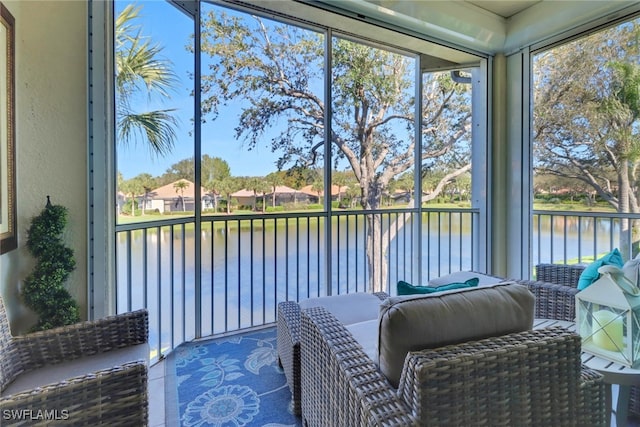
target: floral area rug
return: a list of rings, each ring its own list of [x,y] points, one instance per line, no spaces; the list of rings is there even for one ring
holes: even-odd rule
[[[301,419],[293,415],[290,408],[291,396],[283,371],[277,364],[276,333],[275,327],[221,338],[184,344],[174,351],[175,383],[178,406],[176,415],[180,426],[247,426],[292,427],[301,425]]]

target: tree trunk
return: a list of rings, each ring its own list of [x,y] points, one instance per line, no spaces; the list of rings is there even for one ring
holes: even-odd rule
[[[635,219],[631,221],[631,258],[635,258],[640,252],[640,220]]]
[[[366,248],[368,261],[369,279],[369,291],[374,292],[387,291],[386,287],[387,283],[388,265],[386,258],[387,250],[387,242],[383,239],[381,214],[368,214],[366,217],[367,221]]]
[[[366,254],[368,262],[369,278],[369,291],[373,292],[386,291],[388,267],[386,258],[387,248],[387,241],[383,238],[381,214],[368,214],[366,217],[367,224],[366,235]],[[382,187],[378,182],[372,182],[368,187],[364,196],[364,204],[363,208],[367,210],[375,210],[379,208],[381,203]]]
[[[621,213],[630,213],[629,191],[630,193],[629,172],[627,162],[624,161],[620,163],[618,176],[619,186],[619,202],[618,211]],[[630,259],[632,252],[631,247],[630,220],[627,218],[620,218],[620,251],[623,259]]]
[[[367,214],[366,251],[369,273],[369,292],[387,291],[388,267],[387,254],[389,243],[395,239],[397,234],[411,219],[411,213],[399,214],[389,225],[385,231],[382,226],[381,214]],[[377,210],[381,203],[383,186],[379,183],[371,183],[362,194],[365,201],[363,208],[367,210]],[[471,163],[450,173],[443,177],[430,194],[421,198],[421,203],[431,200],[443,192],[447,184],[457,177],[465,173],[471,169]],[[407,207],[413,206],[413,196],[408,202]]]
[[[624,259],[631,259],[638,255],[640,251],[640,220],[636,219],[621,218],[620,223],[620,251]],[[632,199],[633,191],[632,187],[633,173],[630,173],[628,162],[620,162],[620,169],[618,178],[619,182],[619,196],[618,213],[638,213],[638,208],[636,198]]]

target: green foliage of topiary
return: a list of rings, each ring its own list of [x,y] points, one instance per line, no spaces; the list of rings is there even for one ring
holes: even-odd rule
[[[61,236],[67,226],[67,209],[63,206],[51,204],[47,195],[47,204],[44,210],[37,216],[33,218],[28,233],[26,246],[32,255],[38,260],[32,274],[25,279],[22,294],[25,304],[39,315],[39,320],[33,330],[43,330],[55,327],[77,323],[80,319],[78,305],[63,285],[76,266],[73,250],[65,246]]]

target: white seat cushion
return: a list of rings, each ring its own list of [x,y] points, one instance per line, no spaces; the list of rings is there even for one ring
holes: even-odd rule
[[[305,309],[313,307],[323,307],[332,314],[344,325],[347,325],[364,321],[378,318],[379,308],[381,301],[377,296],[369,293],[360,292],[348,294],[331,296],[312,298],[304,300],[299,303],[301,309]]]
[[[24,373],[18,376],[15,381],[8,385],[0,396],[8,396],[16,393],[51,384],[55,384],[72,378],[86,375],[95,372],[111,368],[129,362],[140,360],[145,360],[148,365],[149,357],[149,345],[147,343],[137,345],[84,357],[53,365],[50,365]]]
[[[346,329],[351,333],[354,338],[362,347],[366,355],[378,365],[378,350],[377,346],[378,344],[379,322],[377,318],[370,320],[356,323],[346,326]]]
[[[503,281],[503,279],[498,278],[482,274],[472,272],[468,271],[459,271],[446,275],[436,278],[432,279],[428,282],[428,286],[431,286],[435,287],[445,285],[452,283],[462,283],[472,278],[479,278],[478,286],[492,285]]]

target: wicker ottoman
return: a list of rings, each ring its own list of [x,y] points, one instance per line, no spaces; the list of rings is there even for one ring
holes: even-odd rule
[[[345,325],[356,323],[377,318],[379,305],[381,301],[387,298],[388,294],[381,292],[372,294],[366,293],[357,293],[307,299],[298,303],[291,301],[282,302],[278,304],[277,324],[277,347],[279,362],[284,371],[292,396],[292,412],[297,415],[301,415],[300,340],[300,313],[301,309],[320,306],[325,308],[333,314]]]

